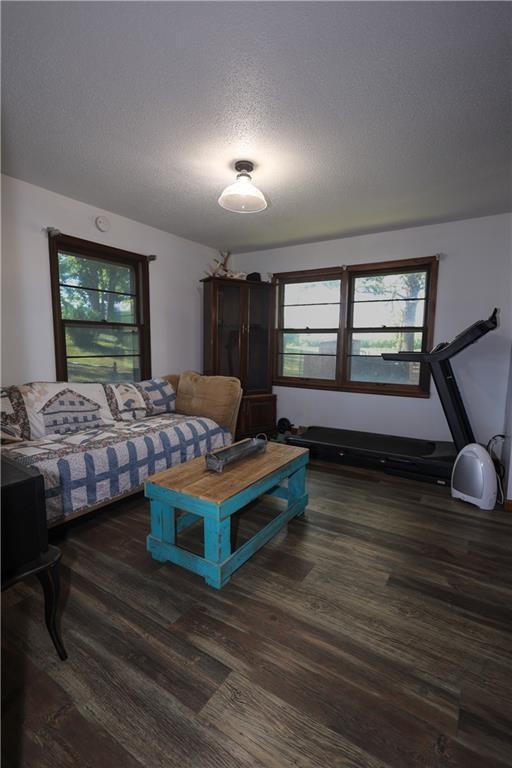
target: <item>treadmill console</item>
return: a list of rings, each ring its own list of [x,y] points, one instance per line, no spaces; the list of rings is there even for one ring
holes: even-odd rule
[[[498,325],[498,308],[495,308],[490,317],[486,320],[481,320],[474,323],[465,329],[450,342],[442,342],[435,346],[431,352],[419,352],[407,351],[395,353],[382,353],[382,359],[392,361],[407,361],[431,364],[437,361],[448,360],[492,330],[496,329]]]

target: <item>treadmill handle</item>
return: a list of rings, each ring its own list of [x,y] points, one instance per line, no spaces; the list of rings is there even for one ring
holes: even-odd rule
[[[382,353],[381,356],[384,360],[399,361],[421,362],[425,362],[425,353],[419,352],[414,352],[402,351],[404,352],[392,353]]]
[[[467,328],[459,334],[450,342],[442,342],[429,352],[415,352],[409,351],[394,353],[381,353],[382,359],[389,361],[398,361],[417,362],[430,364],[436,362],[440,363],[451,358],[470,345],[476,342],[484,335],[498,327],[498,308],[494,308],[493,312],[487,320],[482,320],[475,323]]]

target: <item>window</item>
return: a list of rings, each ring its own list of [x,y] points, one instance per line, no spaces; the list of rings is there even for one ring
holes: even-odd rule
[[[49,238],[57,375],[58,380],[90,382],[150,379],[150,348],[148,292],[148,257],[58,234]]]
[[[429,396],[429,372],[417,363],[383,361],[382,352],[420,351],[429,349],[432,343],[437,272],[437,257],[278,274],[273,277],[277,284],[278,310],[275,384],[415,396]]]
[[[291,282],[284,282],[281,287],[281,298],[279,310],[280,326],[277,367],[278,377],[313,379],[317,381],[335,382],[339,326],[341,281],[339,276],[331,280],[326,273],[324,279],[313,279]]]

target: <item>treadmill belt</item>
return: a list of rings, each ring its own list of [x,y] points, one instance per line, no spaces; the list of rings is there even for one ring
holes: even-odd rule
[[[351,449],[358,451],[416,458],[423,458],[435,455],[437,459],[442,456],[453,460],[455,453],[453,444],[446,442],[437,442],[404,437],[331,428],[316,426],[308,428],[305,433],[295,436],[302,443],[307,443]]]

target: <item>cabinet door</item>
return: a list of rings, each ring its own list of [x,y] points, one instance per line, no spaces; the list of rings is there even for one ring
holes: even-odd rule
[[[241,290],[239,284],[233,283],[232,285],[226,284],[218,284],[217,291],[217,359],[216,373],[219,375],[232,376],[242,379],[241,360],[242,310]]]
[[[253,436],[261,432],[269,434],[274,431],[276,422],[276,396],[271,394],[266,394],[262,395],[249,395],[243,397],[236,432],[237,440],[247,436]]]
[[[248,393],[267,392],[271,385],[271,363],[270,348],[272,313],[272,290],[270,286],[252,286],[248,283],[247,310],[247,354],[246,373],[244,391]]]

